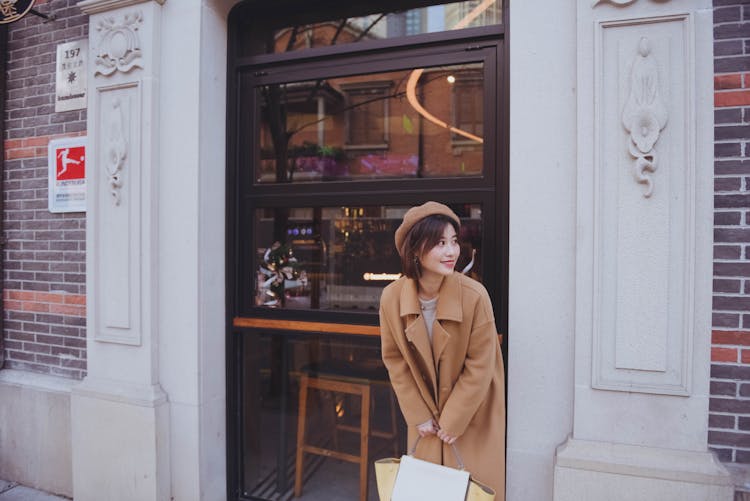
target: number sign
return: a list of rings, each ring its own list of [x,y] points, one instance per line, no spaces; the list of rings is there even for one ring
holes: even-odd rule
[[[87,107],[86,85],[88,41],[84,39],[57,45],[56,84],[55,111],[58,112],[82,109]]]

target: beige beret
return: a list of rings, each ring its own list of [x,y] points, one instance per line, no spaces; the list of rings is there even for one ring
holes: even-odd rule
[[[448,217],[455,221],[460,228],[460,218],[448,207],[440,203],[432,201],[428,201],[422,205],[410,208],[405,214],[402,222],[395,233],[395,243],[397,251],[400,253],[405,239],[411,228],[419,221],[428,216],[435,215],[443,215]]]

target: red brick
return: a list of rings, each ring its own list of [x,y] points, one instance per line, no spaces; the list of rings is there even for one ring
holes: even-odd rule
[[[715,107],[745,106],[750,105],[750,90],[746,91],[734,91],[714,92],[714,101]]]
[[[750,346],[750,331],[730,331],[714,330],[712,333],[712,344],[717,345],[735,345]]]
[[[744,364],[750,364],[750,349],[745,349],[741,350],[741,362]]]
[[[711,347],[711,361],[716,362],[737,362],[738,358],[738,350],[734,348],[723,348]]]
[[[50,305],[44,303],[40,303],[34,302],[28,301],[30,302],[24,302],[22,306],[22,310],[26,311],[45,312],[45,313],[50,311]]]
[[[18,159],[23,158],[33,158],[35,155],[35,148],[17,148],[19,149],[7,150],[5,156],[6,160]]]
[[[22,311],[23,305],[23,303],[19,301],[7,300],[6,299],[3,303],[4,307],[5,310],[9,310]]]
[[[86,315],[85,308],[80,306],[74,305],[64,305],[53,304],[47,305],[50,313],[56,313],[68,315],[83,317]]]
[[[63,303],[63,294],[53,293],[38,292],[35,294],[37,302],[54,303]]]
[[[82,136],[86,134],[86,131],[79,131],[70,133],[34,136],[23,138],[6,140],[4,143],[5,149],[5,159],[11,159],[28,158],[43,157],[47,155],[47,148],[50,140],[53,139]]]
[[[43,146],[47,147],[50,140],[50,136],[41,136],[37,137],[32,137],[24,139],[24,145],[29,147],[34,146]]]
[[[71,294],[63,296],[65,304],[86,305],[86,295],[81,295]]]
[[[22,301],[31,301],[35,300],[35,292],[31,291],[17,290],[9,290],[9,298]]]
[[[19,148],[23,146],[23,139],[9,139],[4,142],[4,148],[6,151],[11,149],[15,149]]]
[[[738,89],[742,88],[742,74],[739,73],[735,74],[716,75],[714,78],[714,86],[715,90]]]

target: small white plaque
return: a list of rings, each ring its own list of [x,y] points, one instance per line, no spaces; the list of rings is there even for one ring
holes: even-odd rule
[[[88,39],[80,40],[57,45],[55,108],[56,112],[84,109],[87,107],[87,88],[86,83],[88,44]]]
[[[86,137],[76,137],[51,140],[48,147],[49,189],[48,203],[50,212],[58,213],[67,212],[86,212],[86,182],[85,173],[86,151]]]

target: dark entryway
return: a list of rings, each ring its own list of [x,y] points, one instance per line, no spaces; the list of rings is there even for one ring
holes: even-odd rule
[[[239,4],[230,14],[228,117],[228,338],[227,346],[229,499],[292,499],[345,499],[377,499],[371,463],[377,457],[399,455],[406,449],[404,426],[381,360],[377,322],[380,290],[401,272],[392,236],[406,209],[432,199],[448,204],[462,218],[462,258],[457,267],[484,283],[494,300],[499,332],[505,332],[507,297],[507,108],[504,5],[500,1],[436,2],[315,2],[247,2]]]

